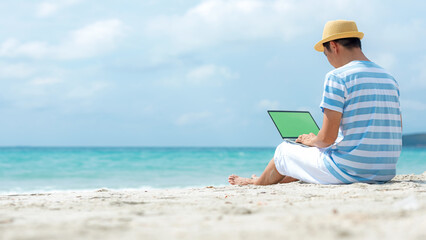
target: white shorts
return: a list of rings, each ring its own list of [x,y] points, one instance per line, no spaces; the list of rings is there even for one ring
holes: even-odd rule
[[[308,183],[329,184],[341,184],[341,182],[328,171],[324,163],[325,153],[324,154],[325,149],[321,149],[316,147],[305,147],[295,144],[287,142],[282,142],[276,149],[274,157],[274,160],[276,168],[280,174],[292,177]]]

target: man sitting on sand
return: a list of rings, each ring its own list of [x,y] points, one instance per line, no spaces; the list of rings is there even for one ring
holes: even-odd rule
[[[345,184],[357,182],[382,183],[389,181],[395,176],[396,166],[402,147],[402,123],[399,99],[399,88],[395,79],[384,69],[369,60],[362,52],[360,39],[365,35],[357,30],[356,22],[341,20],[326,22],[323,33],[323,39],[314,46],[315,50],[324,53],[331,65],[336,68],[326,75],[323,96],[320,106],[324,115],[322,127],[317,136],[313,133],[300,135],[296,141],[312,147],[305,147],[285,142],[281,143],[276,149],[274,157],[269,163],[260,177],[245,178],[234,175],[229,176],[228,182],[234,185],[267,185],[281,183],[286,183],[299,180],[310,183],[329,184]],[[338,136],[339,128],[343,137],[341,141],[335,142]]]

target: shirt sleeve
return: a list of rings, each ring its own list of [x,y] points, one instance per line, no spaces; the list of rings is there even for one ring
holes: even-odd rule
[[[342,79],[330,73],[326,75],[324,86],[324,90],[322,100],[320,106],[321,109],[324,113],[324,108],[325,108],[343,113],[343,111],[347,90],[346,92],[346,87]]]

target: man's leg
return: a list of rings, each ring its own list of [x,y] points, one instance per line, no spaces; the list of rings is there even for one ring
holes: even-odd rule
[[[267,166],[262,174],[259,178],[245,178],[234,175],[229,176],[228,181],[230,184],[235,185],[247,185],[251,184],[258,185],[270,185],[279,183],[284,180],[286,176],[280,174],[277,170],[275,166],[274,159],[272,159]]]
[[[285,176],[282,181],[278,182],[281,183],[288,183],[298,181],[300,180],[289,176]]]
[[[285,176],[279,183],[288,183],[296,181],[298,181],[300,180],[289,176]],[[251,178],[253,179],[257,179],[260,177],[257,177],[254,173]]]

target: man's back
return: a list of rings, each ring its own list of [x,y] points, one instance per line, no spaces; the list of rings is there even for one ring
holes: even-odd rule
[[[372,62],[366,61],[353,61],[332,71],[326,76],[324,96],[320,107],[342,112],[342,118],[340,129],[343,134],[342,141],[331,147],[325,159],[327,167],[344,182],[367,182],[388,181],[394,177],[396,164],[400,154],[402,143],[402,137],[398,85],[394,78],[382,68]]]

